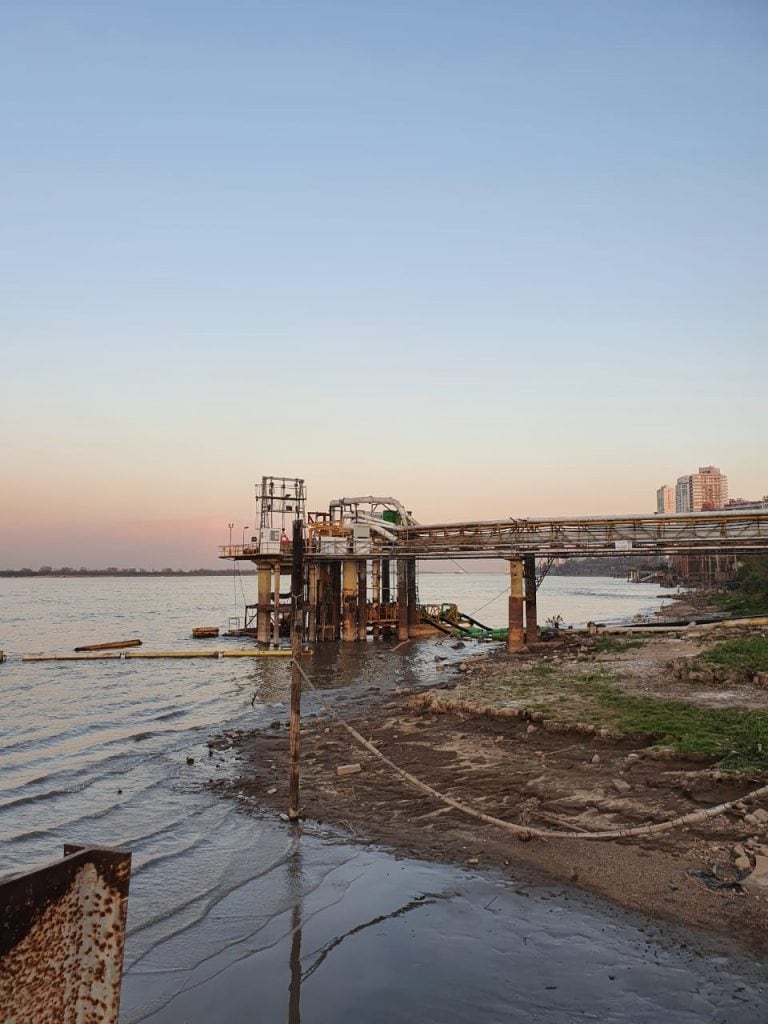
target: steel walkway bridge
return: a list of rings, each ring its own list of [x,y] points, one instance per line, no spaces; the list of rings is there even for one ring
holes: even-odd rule
[[[519,558],[529,556],[549,558],[627,554],[648,555],[728,553],[768,550],[768,507],[759,510],[725,511],[655,515],[617,515],[569,518],[511,518],[507,520],[451,523],[400,527],[389,549],[391,557],[444,558]]]
[[[751,508],[680,514],[628,515],[552,518],[516,518],[421,525],[395,498],[373,496],[341,498],[330,504],[327,512],[306,513],[304,480],[266,476],[257,490],[260,526],[250,542],[220,547],[218,557],[255,563],[258,575],[258,605],[246,606],[245,626],[261,643],[277,645],[291,622],[292,608],[281,596],[281,575],[300,572],[306,599],[306,635],[309,640],[365,640],[369,626],[375,635],[387,635],[394,624],[399,641],[414,635],[418,627],[417,562],[430,559],[506,559],[510,565],[509,651],[515,651],[538,637],[536,589],[551,563],[558,558],[627,555],[646,557],[735,555],[768,550],[768,503]]]

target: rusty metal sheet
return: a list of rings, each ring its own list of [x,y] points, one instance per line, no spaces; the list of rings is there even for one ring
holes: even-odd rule
[[[3,1024],[117,1024],[118,1019],[131,858],[130,852],[75,846],[64,846],[64,859],[0,884],[0,1012]]]

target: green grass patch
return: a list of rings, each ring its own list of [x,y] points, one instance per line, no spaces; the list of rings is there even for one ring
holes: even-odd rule
[[[760,637],[748,637],[741,639],[736,639],[721,643],[697,656],[695,662],[699,665],[716,665],[753,672],[768,671],[768,638]]]
[[[665,700],[623,693],[610,683],[601,680],[580,682],[580,687],[590,693],[609,720],[607,724],[626,734],[648,734],[659,744],[672,747],[680,753],[696,753],[709,755],[715,760],[726,760],[724,767],[742,770],[750,768],[768,769],[768,712],[762,712],[700,707],[683,701]]]
[[[610,673],[597,671],[574,674],[561,672],[550,666],[538,666],[530,672],[508,679],[503,688],[505,699],[513,698],[529,709],[545,713],[548,718],[566,722],[583,722],[610,729],[629,736],[640,735],[649,737],[654,744],[670,747],[681,754],[703,754],[720,763],[725,770],[768,770],[768,712],[701,707],[682,701],[662,699],[621,691]]]
[[[740,590],[716,594],[712,599],[713,603],[726,612],[735,616],[768,616],[768,598],[762,593],[753,594]]]
[[[642,647],[649,641],[645,638],[627,639],[621,639],[610,636],[599,636],[594,643],[592,649],[594,654],[615,654],[622,653],[629,650]]]

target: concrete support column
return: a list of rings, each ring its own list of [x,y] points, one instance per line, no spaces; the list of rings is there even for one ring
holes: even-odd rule
[[[508,650],[511,654],[518,652],[524,645],[523,614],[524,603],[523,584],[523,563],[521,559],[510,559],[510,591],[508,620],[509,618]]]
[[[397,561],[397,590],[398,612],[397,638],[400,642],[407,640],[409,635],[408,626],[408,574],[407,561],[399,558]]]
[[[318,637],[317,625],[318,621],[318,609],[320,596],[319,573],[319,569],[317,565],[311,564],[308,569],[308,593],[307,616],[307,639],[309,643],[313,643],[317,641]]]
[[[357,577],[357,566],[355,561],[347,558],[342,564],[342,586],[343,590],[342,599],[342,641],[351,642],[358,640]]]
[[[358,617],[358,640],[365,642],[367,638],[367,560],[360,560],[357,564],[357,595]]]
[[[281,575],[280,563],[276,562],[273,568],[273,596],[274,618],[272,633],[272,646],[276,648],[280,645],[280,597]]]
[[[407,575],[407,590],[408,624],[409,628],[418,624],[417,582],[416,569],[416,559],[410,558],[406,561]]]
[[[257,622],[257,643],[269,645],[270,640],[271,589],[271,574],[269,565],[258,564],[258,599]]]
[[[537,642],[538,638],[537,605],[536,569],[534,556],[526,556],[524,560],[525,606],[525,630],[526,642],[529,644]]]

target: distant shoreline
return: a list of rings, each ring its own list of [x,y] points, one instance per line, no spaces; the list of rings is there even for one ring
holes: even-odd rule
[[[219,577],[232,575],[232,570],[212,570],[204,569],[182,570],[148,570],[140,569],[118,570],[113,569],[99,570],[71,570],[67,569],[46,571],[23,569],[19,570],[0,570],[0,578],[31,578],[48,579],[75,578],[136,578],[143,579],[147,578],[188,577]],[[256,570],[246,570],[238,569],[239,575],[256,575]]]

